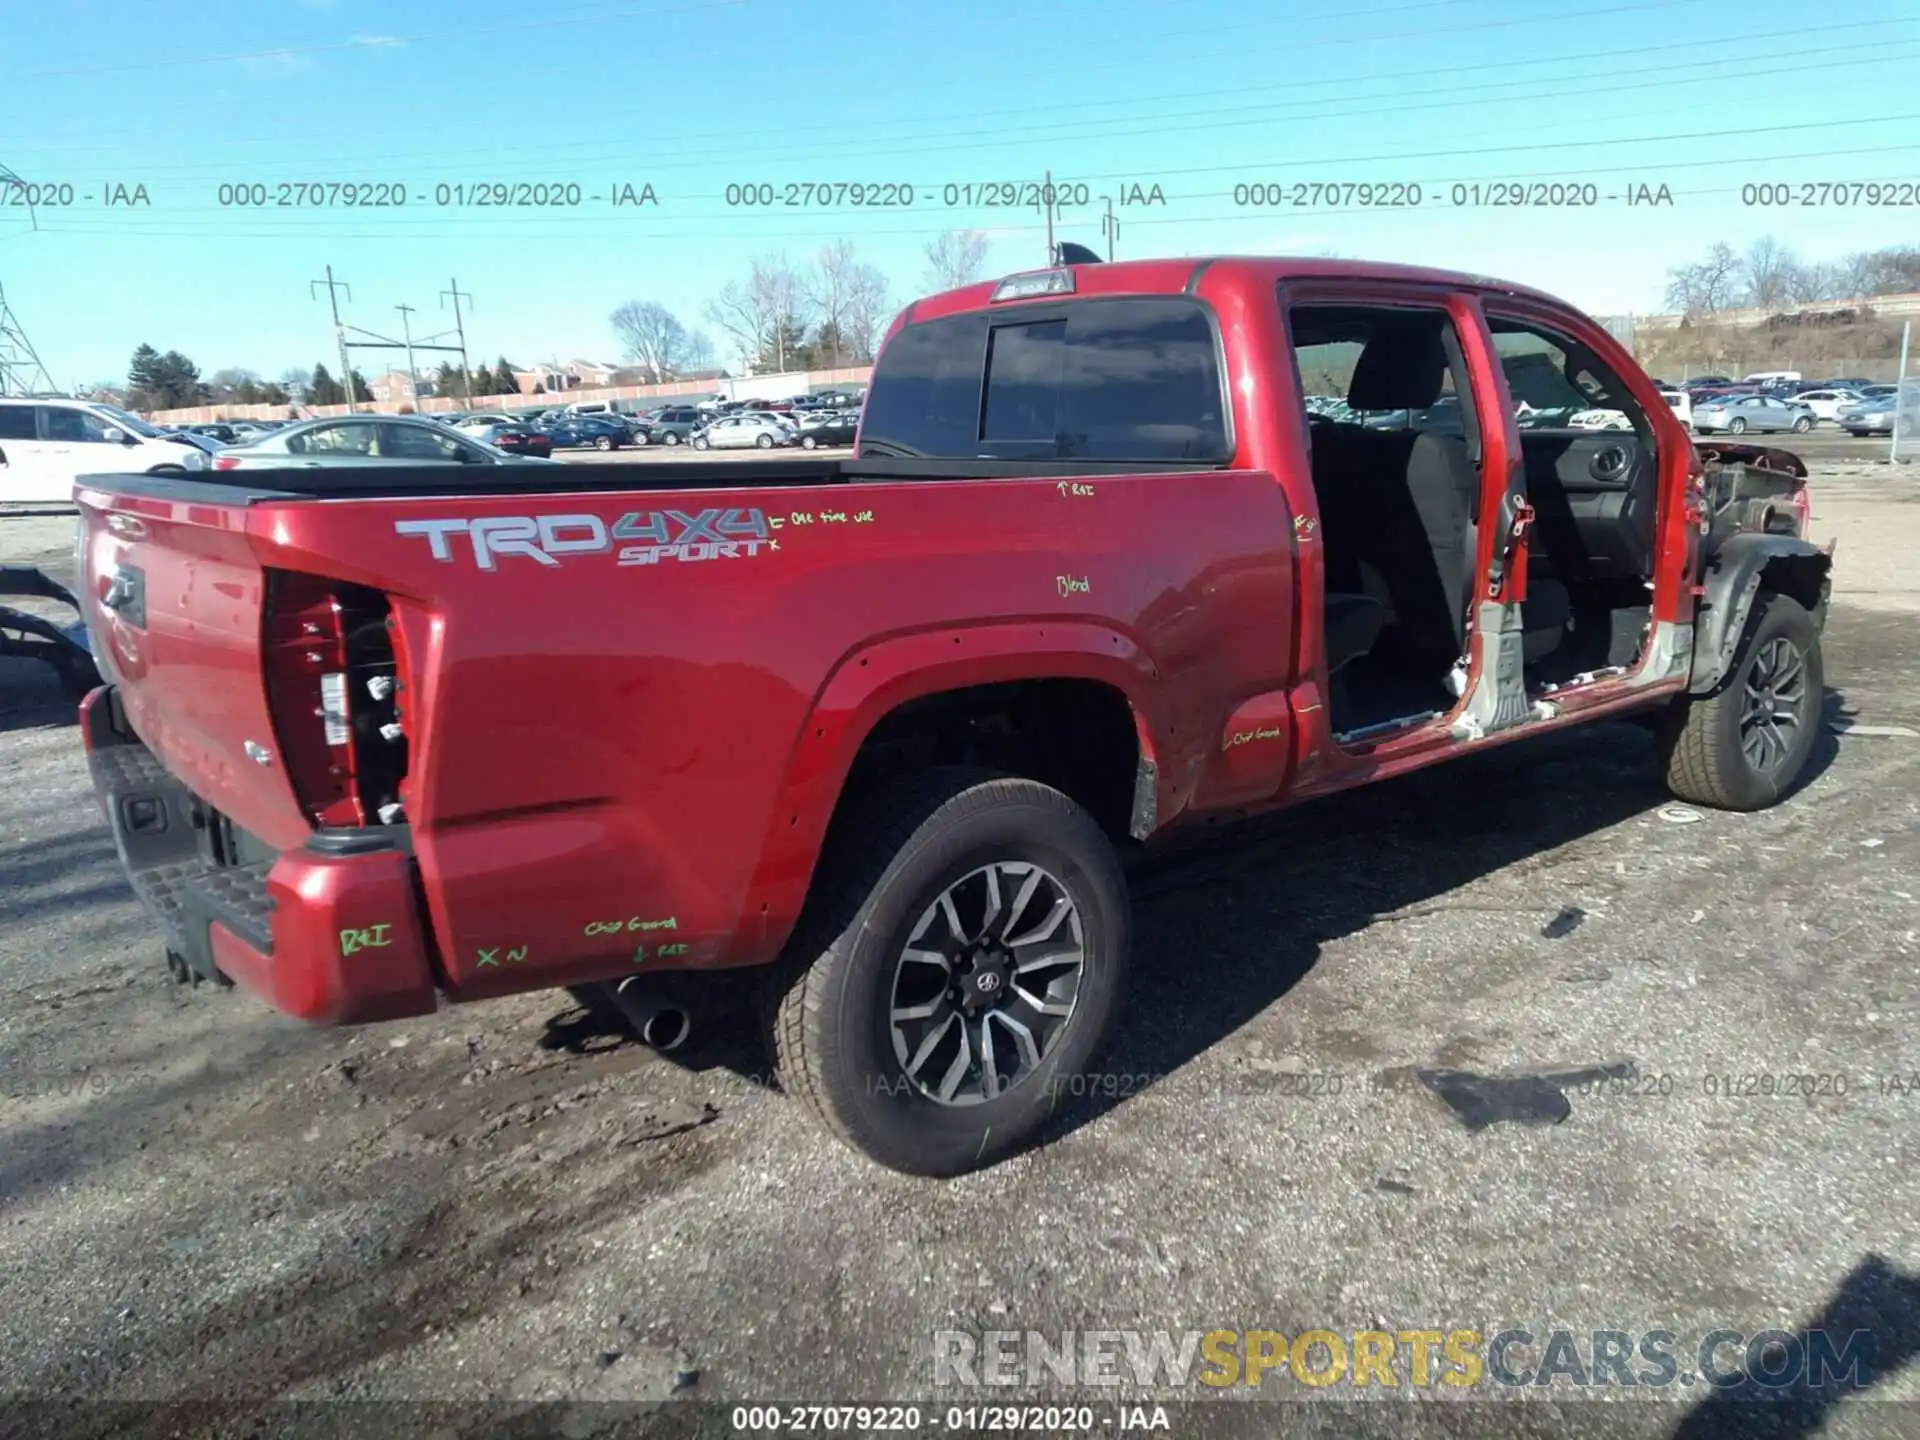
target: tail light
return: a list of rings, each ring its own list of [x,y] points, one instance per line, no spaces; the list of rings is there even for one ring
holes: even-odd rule
[[[342,827],[403,822],[403,791],[407,771],[406,696],[396,645],[397,631],[386,597],[378,591],[303,573],[269,570],[262,648],[269,704],[283,762],[302,806],[317,825]]]
[[[1810,489],[1803,483],[1794,494],[1793,505],[1797,522],[1796,534],[1803,539],[1811,538],[1811,500]]]
[[[212,469],[220,471],[226,471],[239,468],[241,462],[239,458],[234,456],[216,453],[212,458]]]

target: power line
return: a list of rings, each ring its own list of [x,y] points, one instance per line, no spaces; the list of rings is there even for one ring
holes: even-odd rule
[[[1606,16],[1625,12],[1665,9],[1680,5],[1703,4],[1710,0],[1631,0],[1625,3],[1580,10],[1402,32],[1391,37],[1342,35],[1294,40],[1283,46],[1248,48],[1242,47],[1211,53],[1238,58],[1273,48],[1291,53],[1323,45],[1340,46],[1375,42],[1383,38],[1408,39],[1506,27],[1548,20],[1568,20]],[[444,151],[385,152],[379,161],[368,162],[364,146],[339,155],[302,157],[301,167],[327,166],[329,174],[338,178],[350,174],[391,176],[397,163],[442,161],[466,169],[470,163],[468,156]],[[610,149],[617,153],[631,150],[631,141],[622,140],[580,142],[579,147],[529,146],[507,146],[490,148],[491,173],[498,175],[497,157],[518,150],[530,154],[529,164],[551,165],[553,159],[567,148]],[[650,172],[691,169],[712,170],[711,160],[732,154],[732,149],[724,149],[710,154],[649,164]],[[240,160],[233,165],[194,162],[142,167],[143,173],[183,172],[208,175],[251,163]],[[900,154],[921,154],[927,149],[969,149],[974,147],[948,145],[931,147],[918,145],[911,149],[851,152],[838,155],[839,159],[881,158]],[[976,133],[1002,140],[1020,131],[1020,127],[1000,127]],[[1076,73],[1134,62],[1130,59],[1106,64],[1076,64]],[[778,150],[756,145],[755,158],[784,158]],[[996,78],[1014,78],[1025,72],[996,70]],[[1143,133],[1159,133],[1158,127],[1152,130],[1115,132],[1119,136]],[[1225,27],[1211,27],[1190,33],[1212,34]],[[1205,58],[1205,53],[1182,56],[1183,61]],[[659,137],[662,146],[679,143],[669,137]],[[930,87],[916,84],[913,88],[917,94]],[[378,172],[367,169],[370,164],[382,167]],[[1327,118],[1336,118],[1338,112],[1331,112]],[[1108,138],[1105,134],[1085,138]],[[1265,26],[1271,22],[1264,20],[1256,23]],[[1823,27],[1837,30],[1847,26]],[[1096,121],[1078,123],[1112,123]]]

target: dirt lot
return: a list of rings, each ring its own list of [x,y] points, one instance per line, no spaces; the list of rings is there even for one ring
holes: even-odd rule
[[[1222,1399],[1171,1413],[1175,1432],[1574,1433],[1920,1434],[1920,1268],[1920,738],[1829,735],[1807,787],[1774,812],[1670,820],[1642,731],[1610,727],[1537,742],[1251,826],[1136,873],[1137,988],[1112,1053],[1113,1089],[1064,1111],[1052,1143],[991,1172],[946,1185],[888,1177],[824,1139],[752,1075],[763,1063],[743,1036],[719,1035],[684,1068],[593,1031],[564,996],[531,997],[358,1032],[307,1030],[240,996],[173,986],[92,807],[77,736],[49,684],[17,669],[0,678],[0,1394],[62,1401],[47,1412],[0,1407],[0,1434],[99,1428],[105,1400],[661,1401],[664,1411],[532,1411],[543,1433],[589,1434],[617,1423],[727,1433],[729,1413],[697,1402],[1033,1399],[933,1388],[931,1336],[941,1330],[1477,1329],[1873,1331],[1872,1389],[1823,1415],[1817,1405],[1715,1408],[1685,1384],[1637,1404],[1354,1405],[1273,1377],[1258,1395],[1317,1401],[1255,1411]],[[1920,476],[1849,461],[1816,471],[1816,524],[1842,540],[1826,658],[1832,713],[1871,727],[1920,727]],[[1636,1080],[1570,1089],[1563,1123],[1471,1127],[1407,1075],[1416,1066],[1517,1075],[1628,1063]],[[67,565],[71,520],[0,520],[0,557]],[[1828,1077],[1815,1097],[1705,1093],[1780,1075]],[[411,1431],[425,1413],[331,1407],[307,1416]],[[456,1434],[480,1412],[451,1409],[434,1420]]]

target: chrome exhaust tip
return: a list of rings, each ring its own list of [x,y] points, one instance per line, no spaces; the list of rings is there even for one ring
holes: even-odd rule
[[[607,987],[611,997],[643,1043],[664,1054],[683,1047],[692,1033],[692,1016],[686,1008],[656,991],[645,978],[634,976]]]

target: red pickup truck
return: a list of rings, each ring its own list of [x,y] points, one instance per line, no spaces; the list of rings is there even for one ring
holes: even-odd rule
[[[1658,724],[1669,786],[1690,801],[1741,810],[1772,804],[1797,777],[1815,740],[1830,556],[1805,539],[1805,486],[1762,463],[1763,497],[1725,491],[1734,455],[1702,456],[1632,358],[1599,326],[1549,296],[1477,276],[1319,260],[1228,258],[1063,266],[920,299],[893,322],[876,365],[853,459],[637,462],[586,469],[405,465],[80,481],[82,598],[104,684],[82,707],[94,778],[132,883],[162,925],[176,973],[236,982],[285,1011],[323,1024],[374,1021],[529,989],[568,986],[616,1003],[662,1049],[684,1036],[701,985],[755,982],[782,1082],[841,1137],[893,1168],[946,1175],[988,1163],[1029,1137],[1097,1053],[1122,997],[1130,916],[1120,854],[1197,817],[1250,813],[1361,785],[1535,733],[1636,713]],[[1631,428],[1594,431],[1537,424],[1551,402],[1621,411]]]

